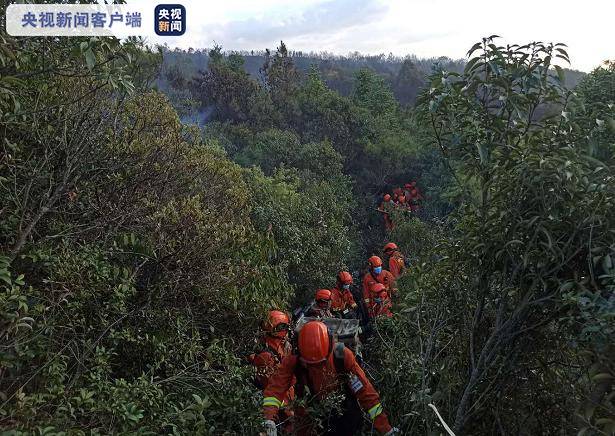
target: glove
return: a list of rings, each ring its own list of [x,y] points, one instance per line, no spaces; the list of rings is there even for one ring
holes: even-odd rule
[[[401,431],[396,427],[394,427],[386,433],[383,435],[386,436],[401,435]]]
[[[275,422],[272,420],[267,420],[262,424],[264,424],[266,436],[277,436],[277,428]]]

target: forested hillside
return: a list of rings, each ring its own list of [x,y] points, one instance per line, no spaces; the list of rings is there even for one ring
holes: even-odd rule
[[[384,54],[368,56],[355,53],[345,56],[335,55],[327,53],[307,53],[289,50],[282,42],[278,49],[286,56],[290,57],[299,75],[306,76],[314,67],[328,87],[344,96],[351,96],[354,86],[356,73],[362,69],[369,69],[382,77],[402,107],[413,106],[420,91],[427,83],[427,78],[434,70],[439,68],[454,72],[462,72],[466,61],[462,59],[455,60],[445,57],[423,59],[412,56],[402,58]],[[184,117],[195,122],[203,123],[210,112],[197,106],[188,107],[186,100],[192,97],[186,84],[200,72],[207,69],[210,58],[208,49],[169,50],[166,46],[163,50],[163,62],[161,72],[156,81],[156,86],[170,96],[183,113]],[[244,70],[254,79],[263,80],[262,68],[273,54],[268,49],[263,51],[233,52],[243,59]],[[563,67],[566,85],[571,89],[575,87],[586,73]]]
[[[121,42],[104,38],[11,38],[2,32],[0,50],[0,427],[8,434],[257,434],[262,427],[261,392],[251,384],[252,370],[244,358],[254,350],[259,325],[269,309],[289,310],[309,300],[317,288],[331,287],[340,268],[362,273],[367,257],[379,253],[384,241],[395,241],[413,261],[401,280],[393,317],[377,321],[366,347],[366,365],[392,422],[407,434],[446,434],[432,403],[456,435],[614,434],[615,430],[615,213],[615,64],[606,64],[585,77],[572,91],[566,79],[567,54],[563,45],[535,43],[507,46],[495,37],[474,44],[464,62],[442,62],[432,67],[419,60],[320,59],[316,66],[310,56],[292,56],[284,46],[257,59],[215,48],[205,54],[184,54],[149,48],[136,38]],[[426,200],[419,214],[394,214],[395,228],[387,233],[377,208],[384,192],[410,179],[418,180]],[[207,112],[207,123],[181,123],[182,116],[193,110]]]

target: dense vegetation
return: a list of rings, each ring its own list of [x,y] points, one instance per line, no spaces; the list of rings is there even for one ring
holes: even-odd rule
[[[368,69],[375,72],[382,77],[402,107],[413,106],[421,89],[426,85],[427,79],[435,67],[454,72],[462,72],[466,61],[462,59],[455,60],[445,57],[423,59],[413,56],[399,57],[383,54],[367,56],[356,52],[343,56],[326,53],[307,53],[289,50],[288,55],[292,57],[293,64],[300,75],[307,75],[314,67],[328,87],[344,96],[350,96],[355,88],[355,74],[362,69]],[[207,69],[211,57],[208,49],[171,50],[167,47],[163,47],[164,56],[160,74],[156,80],[156,86],[172,98],[185,119],[201,123],[207,118],[209,111],[200,111],[185,103],[192,98],[187,84],[199,71]],[[272,55],[269,50],[261,51],[251,51],[236,52],[243,60],[244,70],[252,77],[258,80],[262,80],[262,67]],[[567,86],[575,87],[585,74],[573,69],[563,68]]]
[[[146,48],[140,40],[80,39],[14,39],[2,34],[0,57],[0,194],[0,426],[13,434],[191,434],[252,434],[259,424],[259,392],[249,383],[250,369],[243,362],[265,310],[303,302],[316,287],[330,286],[339,268],[361,269],[366,255],[377,252],[385,237],[375,205],[381,191],[416,177],[429,200],[419,218],[397,216],[393,239],[416,261],[399,285],[402,298],[394,318],[380,324],[368,347],[369,367],[394,422],[411,434],[441,434],[443,428],[428,404],[433,403],[457,434],[611,434],[615,429],[614,393],[615,187],[615,69],[611,63],[589,74],[573,92],[564,85],[565,74],[554,60],[568,58],[563,46],[539,44],[503,47],[490,38],[474,46],[464,67],[451,70],[440,64],[427,79],[415,110],[402,105],[385,77],[368,68],[358,69],[346,96],[331,88],[317,67],[304,74],[284,45],[265,55],[258,79],[245,70],[245,57],[213,48],[202,71],[180,76],[168,95],[152,89],[166,54]],[[189,126],[179,120],[187,99],[209,116],[206,126]]]

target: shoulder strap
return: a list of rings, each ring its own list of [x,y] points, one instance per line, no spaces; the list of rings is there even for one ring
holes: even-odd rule
[[[306,386],[310,393],[310,395],[314,395],[315,390],[312,382],[309,377],[308,370],[302,363],[298,361],[294,372],[297,382],[295,386],[298,398],[304,395]]]
[[[273,355],[273,356],[276,361],[276,363],[280,363],[282,359],[282,357],[279,352],[267,344],[265,344],[263,348],[262,352],[268,352]]]
[[[342,375],[347,373],[345,366],[345,345],[340,342],[335,344],[333,351],[334,364],[337,375]]]

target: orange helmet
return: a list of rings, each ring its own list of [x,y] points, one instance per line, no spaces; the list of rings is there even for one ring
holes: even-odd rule
[[[376,256],[373,256],[368,259],[368,262],[371,267],[378,267],[382,266],[382,261],[380,257]]]
[[[300,358],[304,363],[311,364],[319,363],[325,360],[329,354],[332,346],[330,337],[326,326],[324,323],[317,321],[310,321],[303,326],[299,333],[298,342],[298,346]]]
[[[319,305],[321,304],[326,305],[330,304],[332,298],[332,294],[330,290],[326,289],[320,289],[316,291],[315,296],[315,300]]]
[[[289,328],[290,322],[289,318],[287,314],[281,311],[273,310],[269,312],[267,319],[263,324],[263,329],[269,334],[273,336],[279,337],[283,337],[287,335]]]
[[[385,253],[386,252],[396,250],[398,249],[397,245],[395,243],[391,242],[385,245],[383,249]]]
[[[337,278],[338,282],[345,285],[349,285],[353,283],[353,281],[352,277],[350,273],[346,271],[341,271],[340,273],[339,271]]]
[[[370,287],[370,292],[377,295],[384,291],[386,292],[386,288],[384,284],[380,283],[373,283]]]
[[[387,202],[391,200],[391,198],[390,194],[385,194],[383,198],[385,202]]]

